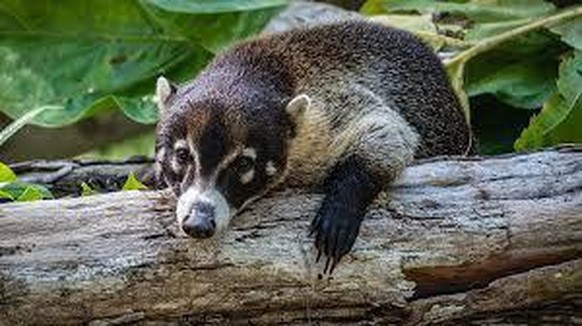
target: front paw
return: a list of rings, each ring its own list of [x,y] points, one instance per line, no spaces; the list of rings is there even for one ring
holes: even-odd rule
[[[317,251],[316,264],[324,254],[326,260],[323,272],[331,274],[343,256],[347,254],[351,249],[358,235],[363,214],[346,205],[331,204],[329,202],[321,207],[311,225],[311,235],[315,235],[315,247]]]

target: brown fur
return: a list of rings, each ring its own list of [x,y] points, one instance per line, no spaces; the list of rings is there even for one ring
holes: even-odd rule
[[[267,79],[284,99],[304,92],[314,99],[314,107],[305,119],[307,126],[301,129],[290,152],[290,167],[299,169],[289,173],[292,178],[310,179],[313,174],[321,174],[348,150],[356,150],[352,144],[359,141],[356,129],[366,129],[361,120],[364,116],[377,114],[378,107],[400,114],[419,136],[419,145],[414,151],[415,157],[451,154],[464,154],[469,145],[470,132],[457,99],[448,83],[446,75],[437,57],[413,36],[406,32],[364,22],[346,22],[277,34],[242,43],[218,57],[207,70],[211,71],[225,67],[245,65],[251,71]],[[257,96],[256,101],[264,101],[267,95]],[[372,162],[385,159],[371,157]]]
[[[168,81],[162,78],[157,82],[162,111],[157,142],[159,171],[180,197],[177,206],[178,219],[193,236],[210,236],[213,231],[210,222],[217,217],[206,214],[209,209],[219,211],[217,224],[226,224],[225,201],[235,212],[285,179],[289,185],[309,186],[322,183],[326,196],[312,223],[316,247],[327,256],[332,267],[351,249],[367,207],[382,188],[388,186],[415,157],[466,153],[471,144],[471,133],[460,106],[438,57],[410,33],[362,21],[348,21],[274,34],[243,42],[217,56],[197,78],[180,88],[170,87]],[[174,145],[188,141],[189,152],[179,154]],[[253,158],[242,156],[245,149]]]

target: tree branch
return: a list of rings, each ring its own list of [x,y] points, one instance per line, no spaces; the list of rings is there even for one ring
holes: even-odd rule
[[[407,169],[402,179],[388,193],[383,193],[370,210],[353,251],[338,267],[331,279],[318,280],[319,267],[314,265],[311,241],[307,236],[309,221],[323,196],[295,189],[279,191],[258,202],[238,217],[228,232],[218,241],[198,241],[185,238],[178,232],[172,211],[173,199],[163,192],[124,192],[80,198],[0,205],[0,319],[8,324],[171,322],[213,323],[250,321],[257,323],[357,322],[406,323],[413,324],[482,322],[518,323],[535,318],[565,323],[582,319],[582,150],[574,147],[535,153],[485,158],[445,159],[426,161]]]

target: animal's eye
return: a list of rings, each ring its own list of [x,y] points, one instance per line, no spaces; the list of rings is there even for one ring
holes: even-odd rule
[[[235,167],[237,171],[237,172],[242,174],[251,170],[254,166],[254,160],[248,157],[242,156],[237,162]]]
[[[177,160],[181,163],[187,163],[190,159],[191,158],[190,153],[187,149],[183,148],[180,148],[176,150],[176,156]]]

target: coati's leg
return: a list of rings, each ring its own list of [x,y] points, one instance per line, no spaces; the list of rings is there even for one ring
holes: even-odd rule
[[[315,235],[315,245],[318,252],[318,262],[322,254],[326,256],[324,271],[331,273],[342,257],[350,251],[359,232],[360,226],[369,204],[375,199],[379,192],[393,181],[413,158],[418,142],[418,136],[412,127],[399,115],[393,110],[383,107],[367,112],[373,112],[351,124],[351,128],[340,133],[337,139],[337,147],[344,147],[342,156],[333,168],[324,183],[325,197],[311,225],[311,233]]]
[[[318,251],[317,262],[323,253],[326,257],[326,263],[324,269],[324,273],[329,269],[330,274],[341,258],[350,251],[359,232],[361,222],[368,206],[376,197],[382,188],[382,182],[374,177],[373,173],[368,169],[363,158],[358,155],[352,155],[341,162],[334,167],[324,184],[325,198],[311,225],[311,232],[315,234],[315,245]]]

